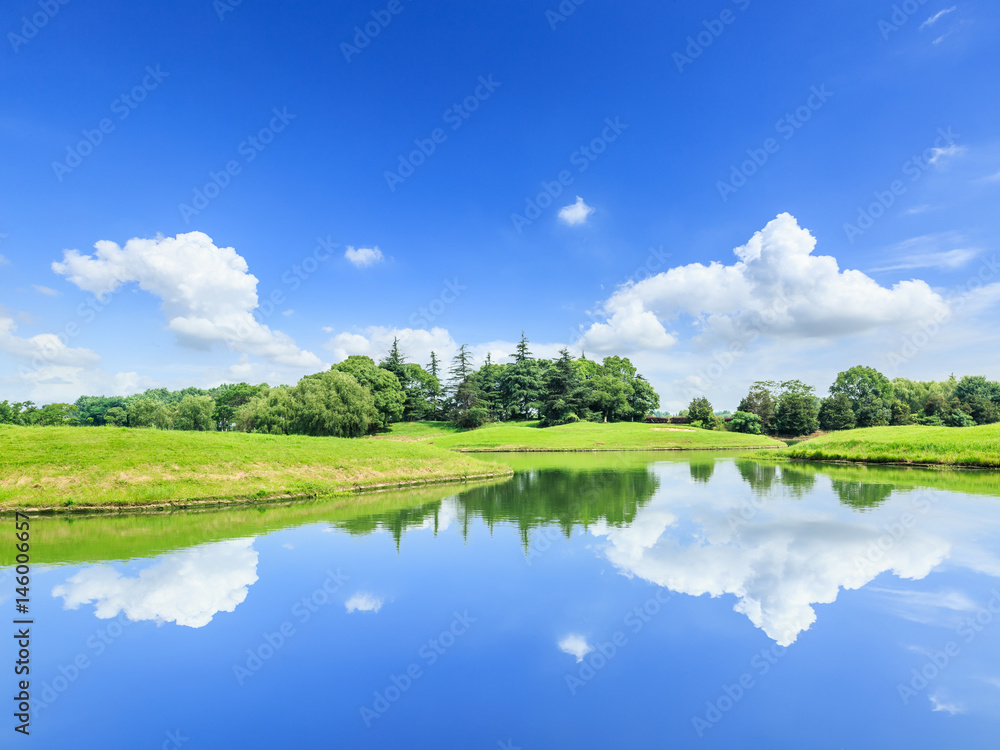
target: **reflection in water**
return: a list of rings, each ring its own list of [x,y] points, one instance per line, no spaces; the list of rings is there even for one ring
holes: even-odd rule
[[[860,510],[867,510],[877,507],[891,496],[893,489],[890,485],[872,484],[861,482],[833,480],[831,485],[841,501],[845,504]]]
[[[217,612],[231,612],[246,599],[249,586],[257,581],[258,553],[252,547],[252,538],[215,543],[180,553],[167,555],[140,571],[137,577],[125,577],[109,564],[86,568],[53,589],[52,595],[63,598],[65,609],[76,609],[83,604],[94,603],[96,616],[101,619],[113,618],[122,612],[132,621],[150,620],[159,623],[170,622],[194,628],[206,626]]]
[[[399,545],[406,529],[433,528],[436,534],[454,522],[460,525],[464,537],[476,519],[482,519],[491,530],[497,524],[514,524],[520,531],[523,545],[528,548],[531,530],[557,524],[568,538],[576,525],[587,528],[598,522],[611,527],[621,527],[632,522],[639,508],[653,497],[661,481],[656,473],[645,467],[631,470],[568,471],[560,470],[528,471],[517,475],[507,482],[479,487],[461,493],[458,497],[414,508],[404,508],[377,515],[366,515],[336,523],[337,527],[355,534],[366,534],[378,529],[388,530]]]
[[[689,465],[690,475],[691,479],[697,482],[704,483],[708,483],[711,479],[713,475],[715,467],[715,459],[703,460],[692,459]]]

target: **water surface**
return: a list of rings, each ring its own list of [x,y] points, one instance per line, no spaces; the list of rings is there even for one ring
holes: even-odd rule
[[[34,531],[32,682],[36,707],[28,746],[49,748],[236,747],[460,748],[759,747],[778,748],[995,747],[1000,720],[1000,474],[757,463],[719,454],[541,454],[506,456],[517,472],[511,481],[357,498],[193,513],[36,519]],[[0,606],[12,609],[14,580],[7,566],[0,574]]]

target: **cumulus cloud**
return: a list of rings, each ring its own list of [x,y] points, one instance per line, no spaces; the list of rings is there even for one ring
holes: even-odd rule
[[[577,196],[575,203],[564,207],[558,212],[559,219],[569,226],[573,226],[583,224],[591,214],[595,212],[594,208],[586,204],[581,196]]]
[[[911,325],[947,310],[947,302],[922,280],[907,280],[885,288],[861,271],[840,269],[834,257],[813,254],[817,240],[789,214],[782,213],[753,236],[747,244],[735,249],[736,262],[728,265],[718,262],[688,264],[619,288],[601,307],[608,321],[591,324],[579,343],[587,349],[665,348],[672,342],[662,323],[686,314],[703,334],[731,335],[734,331],[755,329],[778,338],[821,338],[858,335],[885,326]]]
[[[384,603],[383,599],[366,592],[357,592],[349,599],[345,603],[347,613],[352,613],[356,611],[377,613],[382,607]]]
[[[400,350],[404,353],[409,361],[424,365],[429,362],[431,350],[444,362],[457,350],[458,346],[447,330],[437,327],[430,329],[394,328],[379,326],[369,326],[358,333],[342,332],[332,337],[326,345],[338,362],[352,355],[367,355],[378,361],[390,350],[394,339],[398,338]]]
[[[0,307],[0,352],[32,364],[36,371],[54,366],[86,367],[95,365],[100,359],[96,352],[89,349],[69,347],[60,335],[45,333],[26,338],[16,336],[17,325],[13,319]]]
[[[790,645],[816,621],[815,603],[834,603],[841,589],[859,589],[887,571],[903,579],[920,580],[945,561],[969,566],[975,555],[962,550],[971,528],[983,525],[974,506],[939,508],[921,511],[906,497],[862,514],[838,503],[825,476],[817,478],[817,493],[825,502],[805,503],[792,493],[773,492],[765,505],[755,506],[752,521],[743,521],[747,506],[742,481],[733,463],[717,464],[711,481],[717,490],[708,495],[690,492],[687,465],[658,467],[663,488],[650,504],[640,509],[633,523],[620,529],[597,525],[592,532],[609,540],[603,554],[622,572],[689,595],[736,596],[735,608],[780,645]],[[904,510],[919,519],[901,538],[885,543],[887,525],[897,521]],[[923,601],[911,599],[910,604],[962,606],[962,600],[925,597]]]
[[[357,268],[365,268],[371,266],[384,260],[384,256],[378,247],[370,248],[355,248],[349,246],[345,252],[344,257]]]
[[[575,657],[577,662],[581,662],[586,655],[595,649],[586,642],[586,637],[576,634],[569,634],[561,639],[558,643],[559,649],[564,652]]]
[[[86,568],[52,590],[53,596],[63,597],[65,609],[76,609],[84,604],[94,603],[96,616],[100,619],[114,618],[122,611],[132,621],[174,622],[179,625],[195,628],[206,626],[218,612],[232,612],[247,596],[249,587],[257,581],[258,554],[252,547],[252,538],[215,543],[180,553],[163,556],[135,577],[125,577],[111,566],[103,565]]]
[[[158,237],[154,239],[130,239],[123,248],[110,241],[97,241],[94,255],[82,255],[76,250],[65,250],[63,260],[52,264],[53,270],[83,290],[91,292],[102,299],[125,284],[134,283],[160,299],[171,330],[182,345],[204,349],[220,343],[228,344],[235,350],[263,357],[275,363],[292,367],[317,369],[323,365],[317,356],[298,347],[290,337],[258,321],[253,314],[258,307],[257,278],[250,274],[245,259],[232,248],[220,248],[203,232],[191,232],[173,237]]]

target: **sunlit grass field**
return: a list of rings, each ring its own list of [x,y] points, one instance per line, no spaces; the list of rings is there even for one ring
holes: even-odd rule
[[[830,433],[785,449],[780,454],[799,459],[857,461],[881,463],[943,464],[976,467],[1000,467],[1000,423],[966,428],[930,427],[920,426],[867,428]]]
[[[232,433],[137,430],[121,428],[36,427],[0,426],[0,507],[138,506],[210,500],[266,499],[280,497],[319,497],[357,489],[510,474],[510,469],[501,464],[456,453],[428,443]]]
[[[489,424],[474,430],[459,430],[444,422],[401,423],[392,426],[392,431],[374,440],[426,442],[440,447],[463,451],[583,451],[717,449],[758,447],[773,448],[783,447],[784,443],[767,437],[658,424],[634,423],[603,423],[583,422],[541,429],[536,421]]]

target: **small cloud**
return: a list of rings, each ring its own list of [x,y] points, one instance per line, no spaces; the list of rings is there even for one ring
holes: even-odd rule
[[[956,10],[958,6],[952,6],[933,15],[923,22],[919,28],[922,29],[933,25],[944,16]]]
[[[41,294],[48,296],[59,296],[59,292],[53,289],[44,286],[38,285],[31,285],[35,290]]]
[[[329,333],[333,333],[335,329],[329,326],[325,326],[320,329],[324,332]]]
[[[941,43],[945,39],[953,33],[951,29],[949,31],[933,40],[932,44],[937,45]]]
[[[558,646],[560,650],[575,657],[577,662],[581,662],[586,655],[595,649],[587,643],[584,636],[576,634],[569,634],[558,642]]]
[[[932,704],[932,711],[937,712],[942,711],[954,715],[967,712],[965,707],[957,703],[949,702],[942,698],[936,695],[930,695],[929,698]]]
[[[996,173],[979,179],[978,182],[993,183],[1000,182],[1000,171],[996,172]],[[1,255],[0,259],[2,259]]]
[[[577,225],[585,223],[589,215],[595,212],[594,208],[586,204],[580,196],[577,196],[576,202],[561,209],[558,214],[560,220],[571,226]]]
[[[916,206],[910,208],[905,211],[905,214],[910,215],[914,215],[923,213],[933,208],[927,204],[923,204]]]
[[[281,313],[284,316],[290,316],[294,314],[294,310],[290,309],[286,310]]]
[[[966,151],[966,147],[953,144],[944,148],[936,147],[932,148],[933,154],[928,161],[935,166],[943,159],[961,155]]]
[[[384,260],[384,256],[378,247],[370,248],[356,248],[349,246],[346,251],[344,257],[356,267],[363,268],[371,266]]]
[[[348,613],[352,613],[356,611],[363,611],[378,612],[383,606],[384,600],[366,592],[358,592],[345,602],[346,609]]]
[[[10,264],[10,261],[1,254],[0,255],[0,265]]]
[[[295,548],[293,545],[289,544],[283,544],[282,547],[289,550],[294,550]]]
[[[946,251],[934,252],[910,256],[897,264],[871,269],[871,272],[882,272],[896,270],[906,270],[924,268],[955,269],[963,266],[978,255],[978,250],[971,248],[962,248]]]

